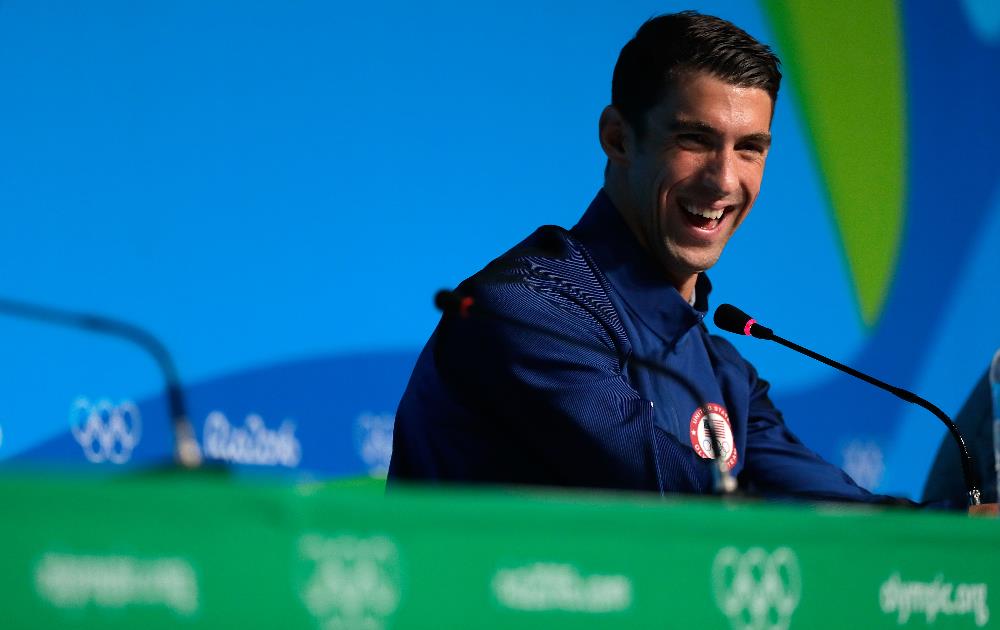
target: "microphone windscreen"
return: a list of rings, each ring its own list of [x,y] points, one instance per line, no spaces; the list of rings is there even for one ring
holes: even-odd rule
[[[461,304],[461,297],[457,292],[449,290],[443,289],[435,293],[434,302],[436,308],[445,313],[454,313],[459,311]]]
[[[745,329],[747,324],[752,318],[740,309],[730,304],[721,304],[716,308],[713,320],[716,326],[725,331],[741,335],[745,334]]]

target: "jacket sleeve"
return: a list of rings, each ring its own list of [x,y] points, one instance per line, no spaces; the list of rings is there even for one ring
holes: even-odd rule
[[[748,374],[750,393],[748,423],[746,465],[740,476],[740,482],[752,491],[766,496],[802,498],[812,500],[847,501],[892,504],[912,504],[909,500],[874,494],[859,486],[842,470],[828,462],[804,445],[785,424],[782,415],[769,398],[769,384],[759,377],[754,367],[743,359]]]
[[[596,301],[545,282],[540,288],[523,281],[467,287],[477,304],[468,317],[445,315],[434,337],[433,360],[442,385],[441,397],[453,402],[443,417],[427,418],[446,468],[442,476],[510,483],[536,483],[658,491],[652,440],[652,409],[627,382],[622,372],[624,336],[617,335]]]

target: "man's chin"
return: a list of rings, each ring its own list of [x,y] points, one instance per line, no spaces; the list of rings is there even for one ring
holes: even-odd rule
[[[661,266],[664,270],[667,281],[679,290],[691,282],[697,275],[709,269],[714,263],[714,261],[686,261],[682,262],[675,259],[669,262],[661,262]]]
[[[672,277],[681,278],[688,278],[708,270],[718,262],[721,252],[687,252],[681,251],[672,256],[668,256],[664,263],[668,271]]]

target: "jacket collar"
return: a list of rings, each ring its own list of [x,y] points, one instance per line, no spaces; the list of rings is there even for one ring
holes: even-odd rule
[[[660,270],[657,262],[641,245],[605,192],[601,188],[583,216],[571,232],[589,252],[616,292],[643,323],[666,342],[671,343],[701,321],[708,310],[708,297],[712,285],[704,273],[700,274],[696,282],[694,307],[688,304]]]

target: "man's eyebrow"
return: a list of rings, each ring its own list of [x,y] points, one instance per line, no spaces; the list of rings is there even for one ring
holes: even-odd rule
[[[716,135],[720,135],[719,131],[708,123],[697,120],[683,120],[675,119],[669,123],[668,130],[672,132],[698,132]],[[771,133],[766,132],[759,132],[749,134],[740,138],[740,142],[752,142],[760,144],[766,147],[770,146],[772,139]]]
[[[717,130],[709,124],[702,121],[694,120],[689,120],[673,119],[668,126],[669,131],[675,132],[680,131],[696,131],[714,134],[718,134]]]

